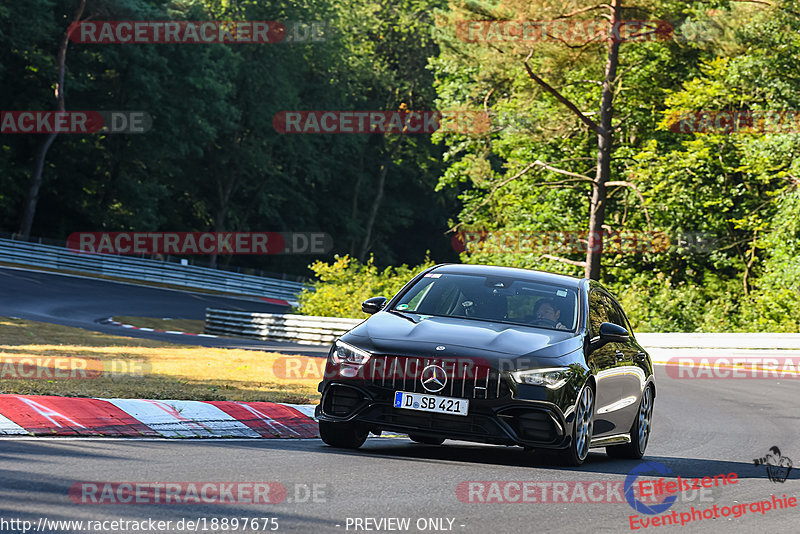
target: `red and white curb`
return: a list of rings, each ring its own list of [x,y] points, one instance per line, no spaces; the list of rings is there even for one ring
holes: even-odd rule
[[[315,405],[295,405],[264,402],[200,401],[123,399],[70,398],[66,397],[0,394],[0,435],[141,437],[166,438],[319,438],[318,426],[313,417]]]
[[[142,327],[138,327],[133,325],[121,323],[110,318],[101,321],[101,324],[108,324],[124,328],[146,332],[153,332],[180,335],[186,335],[198,337],[213,338],[217,338],[220,336],[207,334],[201,334],[178,331],[171,331]]]

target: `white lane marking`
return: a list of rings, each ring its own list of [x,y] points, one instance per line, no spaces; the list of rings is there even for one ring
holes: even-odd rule
[[[124,328],[147,332],[155,332],[168,334],[183,335],[188,335],[196,337],[219,338],[215,335],[203,334],[198,334],[190,333],[179,331],[157,331],[152,328],[138,327],[133,325],[127,324],[123,324],[118,322],[112,321],[108,321],[110,322],[100,324],[110,324]]]
[[[102,399],[108,401],[160,434],[165,437],[178,437],[182,438],[207,437],[215,438],[232,437],[261,438],[260,434],[215,406],[199,401],[118,399]]]
[[[1,414],[0,415],[0,434],[7,435],[15,435],[19,434],[28,435],[29,433],[22,427]]]

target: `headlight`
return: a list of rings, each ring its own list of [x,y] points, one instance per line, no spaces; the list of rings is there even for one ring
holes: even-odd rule
[[[371,356],[369,352],[359,349],[347,343],[338,340],[335,344],[334,350],[332,356],[333,363],[347,363],[361,365],[365,364]]]
[[[545,386],[551,389],[557,389],[563,386],[571,378],[571,373],[569,368],[549,368],[547,369],[541,369],[510,372],[511,376],[517,383],[541,386]]]

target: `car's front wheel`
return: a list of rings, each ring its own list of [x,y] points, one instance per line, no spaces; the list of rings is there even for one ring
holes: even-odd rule
[[[606,447],[606,451],[608,456],[616,458],[639,459],[643,457],[649,438],[651,427],[654,395],[652,387],[648,386],[643,393],[638,412],[630,431],[631,442],[624,445],[619,445]]]
[[[320,436],[323,442],[331,446],[339,448],[356,449],[363,445],[368,435],[369,431],[365,426],[355,422],[339,422],[319,421],[319,426]]]
[[[591,384],[587,383],[580,395],[577,407],[575,413],[575,420],[573,425],[572,438],[570,445],[567,450],[559,451],[559,458],[561,462],[566,465],[576,467],[582,465],[588,455],[590,445],[593,431],[593,427],[595,406],[595,396]]]

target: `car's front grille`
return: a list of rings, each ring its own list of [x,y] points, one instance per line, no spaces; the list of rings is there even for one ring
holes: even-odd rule
[[[485,365],[478,365],[467,359],[454,360],[400,356],[375,356],[366,364],[365,375],[374,384],[383,387],[412,392],[428,393],[461,398],[484,399],[497,399],[508,395],[510,391],[500,372]],[[429,392],[423,388],[420,378],[423,370],[430,365],[437,365],[444,370],[447,377],[444,389],[437,392]]]

